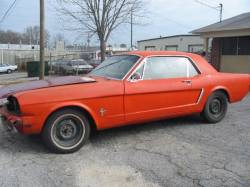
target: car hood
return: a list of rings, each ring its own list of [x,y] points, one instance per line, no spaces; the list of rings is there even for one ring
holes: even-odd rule
[[[8,97],[10,95],[20,92],[24,91],[33,90],[44,88],[53,87],[59,86],[76,84],[87,83],[91,83],[96,82],[96,80],[92,78],[88,77],[72,76],[69,76],[65,77],[60,77],[43,80],[27,82],[13,85],[7,86],[0,88],[0,99]]]

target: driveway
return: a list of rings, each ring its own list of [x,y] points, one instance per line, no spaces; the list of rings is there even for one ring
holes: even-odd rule
[[[103,187],[108,186],[143,186],[178,186],[182,187],[195,186],[250,186],[250,95],[243,102],[231,105],[227,116],[225,120],[218,124],[205,124],[199,116],[194,116],[156,122],[137,126],[133,126],[103,131],[91,137],[90,141],[78,152],[70,155],[58,155],[49,153],[42,143],[39,137],[25,137],[18,134],[5,132],[0,125],[0,186],[32,186],[91,186],[99,186]]]

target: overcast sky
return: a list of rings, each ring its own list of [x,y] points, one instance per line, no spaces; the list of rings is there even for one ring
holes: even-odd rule
[[[144,22],[146,24],[139,26],[135,26],[134,35],[134,41],[162,36],[181,34],[186,34],[192,30],[199,28],[218,21],[219,19],[219,11],[207,7],[196,2],[196,0],[146,0],[145,7],[148,13],[147,18]],[[10,13],[0,26],[0,29],[9,29],[22,32],[26,26],[39,25],[39,0],[17,0],[16,6],[12,9]],[[77,37],[78,33],[66,31],[65,32],[63,24],[59,21],[60,19],[52,5],[54,0],[45,0],[46,4],[46,27],[53,36],[57,33],[62,33],[71,42],[75,41],[77,43],[86,43],[86,37]],[[224,7],[223,19],[227,18],[246,12],[250,12],[250,0],[199,0],[214,7],[219,6],[219,3],[223,3]],[[124,25],[113,33],[109,41],[110,44],[117,44],[124,43],[129,44],[130,40],[130,30],[128,25]],[[6,10],[14,0],[0,0],[0,19]],[[98,40],[94,38],[91,41],[92,44],[97,44]]]

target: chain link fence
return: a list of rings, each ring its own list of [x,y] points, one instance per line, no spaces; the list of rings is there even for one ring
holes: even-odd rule
[[[94,59],[96,55],[95,52],[70,51],[64,51],[46,50],[45,55],[45,60],[48,63],[49,75],[75,75],[84,74],[89,72],[98,65],[100,61]],[[23,72],[27,71],[27,64],[30,62],[39,63],[39,50],[14,50],[4,49],[0,51],[0,64],[4,64],[17,65],[19,72]],[[40,66],[34,66],[38,68]]]

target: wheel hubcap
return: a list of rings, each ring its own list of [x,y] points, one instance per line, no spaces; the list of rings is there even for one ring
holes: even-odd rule
[[[53,125],[52,132],[52,138],[54,142],[54,143],[63,148],[68,148],[66,149],[73,148],[79,144],[83,138],[85,133],[85,128],[84,123],[81,118],[72,114],[66,114],[68,115],[64,115],[58,118]]]
[[[214,98],[210,104],[209,109],[210,107],[210,112],[215,115],[220,115],[222,112],[222,105],[220,100],[216,98],[215,100]]]
[[[75,124],[72,120],[68,120],[66,121],[67,120],[61,122],[61,126],[59,130],[59,132],[60,136],[64,139],[69,139],[73,138],[76,134],[77,128]]]

